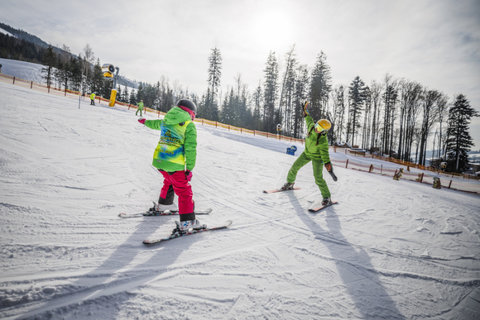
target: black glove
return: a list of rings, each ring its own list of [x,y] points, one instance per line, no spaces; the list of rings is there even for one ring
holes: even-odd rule
[[[333,170],[333,168],[330,162],[326,163],[325,162],[325,167],[326,169],[329,173],[334,181],[337,181],[338,179],[334,173]]]
[[[190,170],[185,170],[185,176],[187,180],[187,181],[191,181],[193,174]]]

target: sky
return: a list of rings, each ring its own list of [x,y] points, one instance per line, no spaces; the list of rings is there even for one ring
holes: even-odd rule
[[[286,54],[294,45],[298,61],[312,68],[319,53],[324,52],[331,70],[333,85],[349,85],[357,74],[367,85],[373,81],[382,82],[386,74],[418,82],[430,89],[439,90],[451,98],[460,93],[465,94],[474,108],[480,111],[480,0],[418,0],[414,1],[352,0],[336,1],[316,0],[190,0],[128,1],[0,0],[0,21],[38,36],[45,41],[57,46],[67,45],[73,53],[82,53],[87,43],[102,63],[112,63],[120,68],[120,73],[130,79],[153,83],[165,77],[173,84],[198,94],[205,93],[207,86],[208,58],[213,47],[219,49],[223,58],[221,84],[223,92],[233,85],[238,74],[251,92],[263,78],[263,73],[269,52],[275,52],[282,72]],[[480,149],[480,118],[476,118],[471,124],[471,133],[476,143],[475,149]]]

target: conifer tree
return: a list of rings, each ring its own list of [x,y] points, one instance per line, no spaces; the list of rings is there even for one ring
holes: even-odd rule
[[[253,121],[252,125],[253,129],[258,130],[263,128],[262,109],[263,92],[262,91],[261,83],[259,83],[259,84],[255,90],[252,97],[254,110],[253,111]]]
[[[480,114],[471,107],[469,102],[463,94],[456,96],[456,100],[453,106],[449,111],[447,135],[446,145],[447,161],[448,163],[447,170],[451,171],[462,172],[468,168],[468,153],[473,145],[473,141],[469,132],[469,125],[472,118],[480,115]]]
[[[52,46],[49,46],[46,51],[46,53],[44,57],[44,63],[47,67],[42,68],[42,73],[43,79],[45,79],[47,87],[49,87],[50,88],[53,82],[53,78],[54,74],[53,75],[56,58],[56,56],[53,50]]]
[[[360,117],[363,106],[365,99],[365,94],[366,88],[364,82],[357,75],[352,82],[349,88],[349,100],[350,104],[349,113],[349,122],[350,126],[351,140],[349,140],[347,136],[347,141],[351,141],[352,144],[355,144],[355,134],[357,130],[360,126]]]
[[[328,101],[332,85],[331,84],[331,79],[330,68],[326,62],[326,55],[321,51],[317,58],[316,63],[312,71],[311,79],[310,94],[310,113],[314,119],[318,119],[326,117],[326,108]]]
[[[263,117],[264,121],[264,130],[270,132],[276,132],[276,126],[278,122],[278,117],[279,115],[275,113],[275,105],[277,100],[278,94],[278,65],[276,57],[274,52],[270,52],[267,61],[266,66],[264,70],[265,81],[264,82],[264,113]]]
[[[309,87],[310,75],[309,77],[308,67],[305,65],[300,65],[297,69],[297,78],[295,82],[294,104],[295,112],[295,119],[293,131],[293,137],[300,138],[303,133],[305,124],[303,113],[304,102],[308,99]]]
[[[91,80],[90,87],[90,91],[93,92],[97,93],[99,96],[103,86],[104,79],[99,59],[97,59],[97,61],[93,69],[92,79]]]
[[[218,48],[214,48],[211,50],[211,54],[209,58],[208,79],[208,87],[206,95],[204,101],[200,104],[199,109],[199,116],[215,121],[219,120],[218,119],[218,105],[217,98],[218,92],[220,85],[222,65],[222,59],[220,50]]]
[[[297,62],[294,51],[294,47],[287,53],[286,60],[286,65],[282,85],[280,96],[279,109],[280,114],[282,115],[283,121],[282,128],[283,126],[283,133],[288,135],[292,134],[294,125],[295,115],[295,108],[294,99],[295,89],[295,85],[297,74],[296,75]]]
[[[340,85],[334,89],[332,95],[333,104],[332,115],[332,123],[334,128],[332,137],[334,141],[342,140],[343,131],[345,124],[345,113],[346,109],[345,98],[345,89],[343,85]]]

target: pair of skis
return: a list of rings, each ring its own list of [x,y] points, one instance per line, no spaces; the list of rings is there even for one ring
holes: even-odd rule
[[[331,201],[329,204],[325,205],[318,205],[308,209],[308,211],[314,213],[319,212],[326,208],[336,204],[338,204],[338,202],[336,201]],[[300,190],[300,188],[299,187],[295,187],[292,189],[279,189],[263,190],[263,193],[269,194],[274,193],[289,191],[296,190]]]
[[[231,226],[233,222],[229,220],[224,223],[213,227],[209,227],[200,229],[193,229],[183,233],[174,232],[169,236],[161,238],[147,239],[143,240],[144,245],[153,245],[157,244],[181,237],[187,236],[202,232],[212,231],[225,229]],[[132,214],[121,212],[118,217],[125,218],[149,217],[152,216],[163,216],[178,215],[178,211],[171,210],[161,211],[150,211],[135,213],[130,213]],[[326,205],[321,205],[310,208],[308,210],[313,213],[319,212],[328,207],[339,203],[337,201],[333,201]],[[300,190],[299,186],[289,190],[276,189],[268,190],[264,190],[263,192],[268,194],[287,191],[296,190]],[[196,210],[195,213],[197,215],[207,215],[214,211],[210,208],[203,210]]]
[[[203,232],[219,230],[228,228],[233,222],[229,220],[222,224],[212,227],[208,227],[200,229],[193,229],[183,233],[176,232],[171,234],[170,236],[157,238],[147,239],[143,240],[143,244],[150,246],[164,242],[181,237],[188,236],[198,233]],[[119,214],[119,217],[124,218],[152,217],[155,216],[166,216],[179,215],[178,211],[174,210],[156,211],[148,210],[150,211],[135,213],[127,213],[123,212]],[[195,213],[197,215],[207,215],[214,211],[210,208],[203,210],[196,210]]]

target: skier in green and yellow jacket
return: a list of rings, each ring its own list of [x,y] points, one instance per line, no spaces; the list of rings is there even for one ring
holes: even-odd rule
[[[178,197],[178,210],[180,217],[180,222],[176,221],[177,227],[173,232],[177,231],[183,233],[192,229],[201,229],[207,227],[199,222],[195,217],[193,195],[192,189],[190,183],[192,176],[192,171],[195,166],[196,160],[196,156],[197,134],[195,125],[193,121],[196,114],[196,106],[191,100],[183,99],[178,102],[176,106],[169,110],[164,119],[156,120],[147,120],[142,118],[137,121],[152,129],[160,130],[160,139],[154,153],[152,165],[164,176],[164,183],[159,196],[159,203],[149,210],[156,211],[177,210],[173,202],[175,193]]]
[[[305,102],[304,107],[304,115],[307,127],[307,136],[305,140],[305,150],[294,163],[288,173],[287,182],[282,186],[282,190],[292,190],[294,185],[298,171],[309,162],[312,161],[313,170],[315,181],[319,188],[323,198],[322,205],[327,205],[331,204],[331,194],[322,173],[324,166],[335,181],[337,180],[332,167],[329,156],[329,148],[327,135],[328,131],[331,127],[331,123],[326,119],[322,119],[316,122],[312,118],[307,111],[308,102]]]
[[[142,117],[142,112],[144,107],[144,103],[142,99],[137,105],[136,117],[138,114],[139,111],[140,113],[140,117]]]

